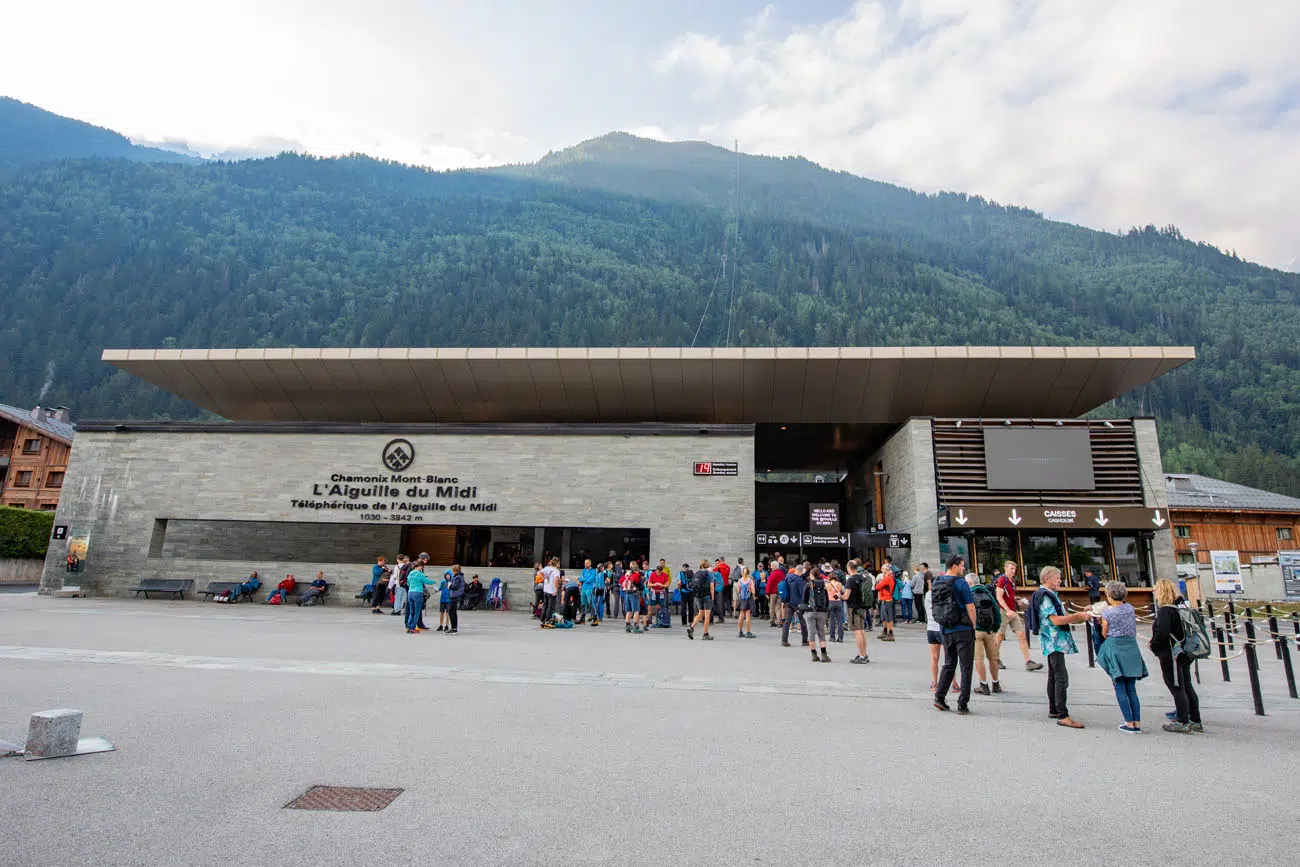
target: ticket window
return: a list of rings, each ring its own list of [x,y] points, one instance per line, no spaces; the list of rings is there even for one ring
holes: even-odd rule
[[[1115,562],[1115,577],[1129,587],[1152,587],[1150,568],[1150,556],[1148,540],[1139,534],[1126,534],[1116,533],[1113,537],[1113,543]]]
[[[1001,573],[1003,565],[1006,561],[1019,562],[1019,554],[1017,550],[1017,538],[1015,533],[982,533],[975,536],[975,547],[976,563],[968,562],[968,568],[980,575],[983,583],[992,584],[996,576]]]
[[[1114,572],[1111,560],[1108,534],[1102,533],[1067,533],[1070,569],[1070,586],[1082,587],[1087,585],[1087,575],[1094,574],[1102,584],[1112,579]]]
[[[1061,533],[1043,532],[1025,532],[1022,538],[1023,567],[1020,579],[1017,583],[1024,585],[1040,585],[1040,575],[1043,568],[1050,565],[1063,569],[1065,564],[1064,555],[1063,538]]]

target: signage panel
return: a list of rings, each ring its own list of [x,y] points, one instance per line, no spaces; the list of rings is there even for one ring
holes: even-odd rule
[[[1023,490],[1028,491],[1095,490],[1089,430],[1082,428],[985,428],[983,432],[988,490]]]
[[[1212,550],[1210,554],[1216,593],[1236,594],[1243,593],[1243,588],[1239,553],[1235,551],[1228,551]]]
[[[798,546],[800,541],[800,533],[796,531],[760,531],[755,533],[756,545],[765,547],[770,546],[784,547],[789,546]]]
[[[912,542],[910,533],[871,533],[853,533],[853,544],[859,548],[896,549],[910,549]]]
[[[809,530],[814,533],[823,532],[837,532],[840,528],[840,518],[839,503],[811,503],[809,507]]]
[[[1278,552],[1278,561],[1282,574],[1286,598],[1300,598],[1300,551],[1288,551]]]
[[[1167,510],[1145,507],[1045,506],[991,506],[982,504],[970,506],[949,505],[940,510],[936,519],[939,530],[1043,529],[1052,528],[1082,530],[1161,530],[1168,526]]]
[[[694,463],[694,476],[738,476],[738,462],[699,461]]]
[[[849,545],[849,534],[802,533],[799,538],[802,547],[823,547],[828,546],[845,547]]]

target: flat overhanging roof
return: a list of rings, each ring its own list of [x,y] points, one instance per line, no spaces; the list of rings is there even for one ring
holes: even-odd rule
[[[1075,417],[1196,358],[1192,347],[1073,347],[887,347],[692,349],[688,348],[270,349],[104,350],[102,360],[233,421],[525,422],[898,423],[914,416],[1016,418]]]

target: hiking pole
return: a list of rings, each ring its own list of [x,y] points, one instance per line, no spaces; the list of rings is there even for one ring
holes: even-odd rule
[[[1283,657],[1283,651],[1284,641],[1278,630],[1278,623],[1277,618],[1273,612],[1271,604],[1265,606],[1268,617],[1269,630],[1274,640],[1276,655],[1280,661]]]
[[[1084,622],[1085,630],[1085,637],[1087,642],[1088,658],[1088,664],[1089,668],[1095,668],[1095,654],[1093,640],[1093,627],[1090,619]]]
[[[1255,631],[1251,611],[1248,607],[1245,612],[1247,618],[1245,623],[1246,639],[1245,651],[1253,701],[1256,715],[1265,715],[1260,687],[1258,669],[1258,661],[1254,642],[1255,638]]]
[[[1214,628],[1220,658],[1222,678],[1224,682],[1230,682],[1230,676],[1226,651],[1225,637],[1223,629],[1216,625]]]

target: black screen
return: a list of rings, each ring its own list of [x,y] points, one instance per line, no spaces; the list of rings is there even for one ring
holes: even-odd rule
[[[1089,434],[1086,429],[1070,429],[985,428],[984,439],[988,490],[1091,490],[1095,488]]]

